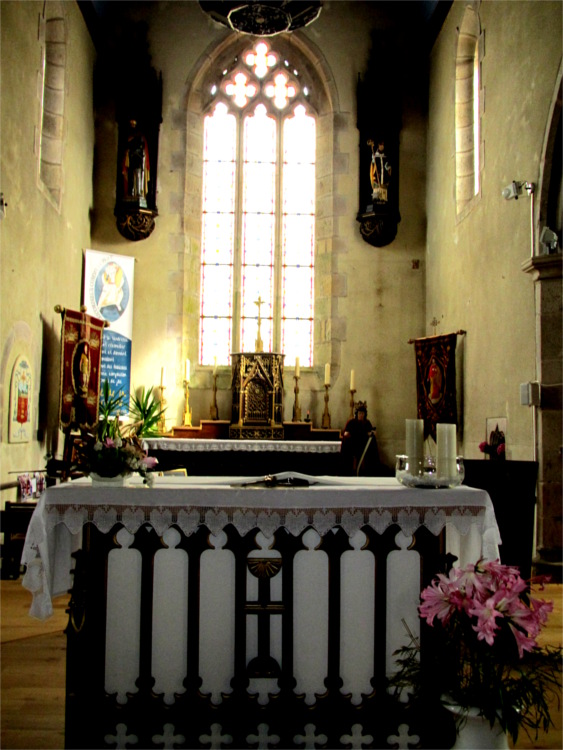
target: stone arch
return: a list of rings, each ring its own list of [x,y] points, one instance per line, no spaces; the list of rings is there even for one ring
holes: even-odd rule
[[[475,169],[476,159],[475,132],[480,133],[479,122],[475,119],[475,104],[480,105],[475,100],[474,84],[476,67],[480,64],[479,44],[481,33],[478,8],[468,4],[465,10],[458,36],[455,65],[455,120],[456,212],[458,219],[463,218],[471,207],[479,192],[476,188],[476,173]],[[476,119],[480,118],[479,112]],[[480,144],[476,147],[479,151]]]
[[[314,360],[317,366],[322,362],[339,363],[340,349],[332,350],[339,342],[333,341],[331,321],[337,314],[333,285],[335,259],[332,253],[332,244],[338,212],[335,204],[337,200],[336,187],[339,157],[338,130],[339,103],[335,81],[325,58],[316,46],[297,32],[290,35],[279,35],[275,41],[275,47],[300,69],[302,76],[310,81],[313,89],[310,102],[317,115],[316,250],[316,257],[325,256],[315,269],[315,313]],[[201,227],[203,146],[202,131],[202,115],[209,101],[205,87],[213,72],[220,73],[222,63],[230,61],[249,44],[247,38],[230,34],[220,41],[209,46],[193,69],[186,81],[185,95],[186,121],[186,160],[184,194],[184,231],[185,245],[183,302],[182,309],[182,342],[197,342],[200,285],[199,270]],[[194,344],[182,344],[182,357],[197,359]]]
[[[38,180],[41,188],[55,208],[60,212],[63,187],[63,153],[64,113],[66,86],[67,31],[64,13],[64,3],[59,0],[55,0],[45,4],[41,20],[42,40],[42,78],[40,87],[41,97],[38,161]]]

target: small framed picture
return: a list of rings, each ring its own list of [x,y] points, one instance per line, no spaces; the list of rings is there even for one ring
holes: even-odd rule
[[[32,405],[32,392],[33,375],[31,365],[28,357],[20,354],[16,359],[12,371],[10,386],[9,442],[14,443],[30,442],[32,425],[31,417]]]

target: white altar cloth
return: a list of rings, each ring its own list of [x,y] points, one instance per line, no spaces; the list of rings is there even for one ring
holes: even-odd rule
[[[150,450],[176,451],[187,452],[259,452],[304,453],[340,453],[341,441],[314,441],[310,440],[300,441],[278,440],[248,440],[181,438],[145,438],[144,442]]]
[[[153,488],[147,488],[136,476],[126,488],[92,486],[90,479],[82,479],[49,488],[39,501],[29,525],[21,563],[28,566],[22,584],[34,594],[29,614],[42,620],[52,615],[52,597],[67,593],[72,584],[73,552],[80,547],[84,523],[92,523],[105,534],[119,521],[129,533],[134,534],[142,524],[149,524],[161,537],[173,524],[188,536],[203,524],[216,535],[231,522],[242,536],[257,527],[267,539],[281,526],[296,536],[310,525],[321,537],[336,527],[342,527],[351,538],[366,524],[380,534],[390,525],[397,524],[406,536],[411,536],[422,525],[436,535],[446,528],[447,547],[458,559],[458,564],[484,559],[498,559],[501,540],[491,500],[486,492],[465,486],[449,489],[420,489],[403,487],[395,478],[371,478],[317,477],[285,472],[275,476],[282,481],[286,476],[309,479],[309,487],[267,487],[256,483],[265,477],[157,477]]]

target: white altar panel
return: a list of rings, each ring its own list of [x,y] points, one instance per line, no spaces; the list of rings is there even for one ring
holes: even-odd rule
[[[373,635],[374,629],[375,595],[375,560],[371,553],[362,549],[366,541],[366,534],[360,531],[351,538],[350,542],[354,549],[343,554],[341,562],[342,589],[341,606],[340,672],[343,683],[341,693],[352,695],[352,703],[356,705],[362,701],[362,694],[368,694],[372,691],[371,680],[373,675],[374,653]]]
[[[321,694],[325,691],[324,680],[327,673],[328,629],[328,559],[326,554],[316,549],[321,540],[317,532],[311,529],[302,536],[307,549],[297,553],[294,560],[294,621],[295,635],[293,669],[296,682],[296,693],[305,695],[306,704],[314,703],[316,694]]]
[[[214,704],[222,702],[221,693],[231,693],[230,681],[234,674],[234,627],[235,559],[232,552],[224,547],[228,537],[221,531],[218,535],[210,535],[210,541],[215,549],[203,551],[201,558],[200,577],[200,635],[199,672],[202,679],[202,693],[209,693]]]
[[[121,549],[112,550],[108,557],[108,584],[107,597],[105,689],[110,694],[117,693],[117,699],[120,704],[127,703],[127,694],[136,692],[136,681],[139,675],[138,658],[140,643],[140,611],[139,606],[141,582],[141,556],[138,550],[128,548],[134,542],[134,536],[122,528],[117,535],[117,541],[122,545]]]
[[[155,681],[154,688],[155,692],[164,694],[164,703],[169,704],[174,703],[174,694],[185,691],[182,684],[187,670],[187,637],[189,637],[187,617],[188,609],[187,602],[189,561],[185,550],[175,548],[181,540],[181,534],[175,529],[171,528],[164,533],[163,540],[168,548],[157,551],[154,558],[152,672]]]
[[[387,607],[386,620],[387,649],[386,658],[386,670],[389,675],[394,669],[394,652],[403,646],[410,645],[409,630],[417,638],[420,633],[420,623],[417,607],[420,600],[420,580],[421,570],[419,553],[414,550],[409,550],[408,546],[412,543],[412,536],[399,532],[394,540],[400,548],[390,552],[388,557],[387,580],[389,606]]]

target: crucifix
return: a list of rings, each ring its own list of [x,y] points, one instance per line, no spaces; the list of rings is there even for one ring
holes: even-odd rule
[[[435,337],[436,333],[436,329],[437,327],[440,323],[440,321],[436,319],[435,315],[434,318],[430,321],[430,325],[433,326],[433,334]]]
[[[261,325],[261,317],[260,310],[261,306],[264,302],[259,294],[258,300],[253,303],[256,304],[258,308],[257,329],[257,335],[255,343],[255,352],[263,352],[263,343],[261,337],[260,329]]]

